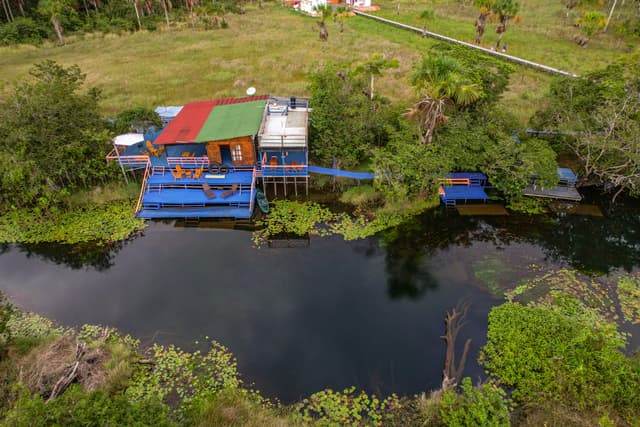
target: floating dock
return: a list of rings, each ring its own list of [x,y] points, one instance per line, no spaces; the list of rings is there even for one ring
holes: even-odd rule
[[[487,181],[487,176],[481,173],[459,172],[457,173],[450,173],[447,177],[439,180],[439,192],[440,198],[444,205],[448,207],[456,207],[456,202],[461,202],[476,201],[480,200],[485,201],[490,198],[484,191]]]
[[[570,168],[558,168],[559,181],[557,186],[552,188],[543,188],[536,184],[534,176],[533,182],[524,189],[523,194],[527,196],[572,201],[578,202],[582,200],[582,197],[576,188],[577,177]]]

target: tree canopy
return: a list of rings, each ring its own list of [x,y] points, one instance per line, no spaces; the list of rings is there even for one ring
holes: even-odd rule
[[[581,161],[585,177],[592,182],[614,189],[614,199],[620,192],[627,190],[634,195],[640,195],[640,56],[635,54],[627,56],[603,69],[575,79],[563,78],[557,79],[550,88],[549,104],[547,108],[537,113],[532,119],[532,125],[537,128],[556,130],[560,132],[557,142],[561,148],[572,153]]]
[[[45,61],[34,66],[29,73],[32,78],[17,85],[6,99],[0,101],[0,167],[2,171],[0,178],[0,205],[7,206],[28,207],[36,205],[46,207],[61,200],[62,196],[70,191],[100,182],[110,173],[103,159],[109,148],[109,135],[98,111],[99,92],[94,88],[81,92],[85,77],[77,66],[64,67],[52,61]]]

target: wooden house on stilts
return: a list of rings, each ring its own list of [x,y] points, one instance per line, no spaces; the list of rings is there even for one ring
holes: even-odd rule
[[[127,170],[144,169],[144,175],[136,211],[138,217],[147,219],[160,218],[251,218],[260,178],[264,187],[273,183],[275,193],[281,183],[286,196],[287,185],[293,184],[297,195],[299,184],[303,183],[308,194],[308,164],[307,135],[308,101],[293,98],[271,97],[267,95],[238,98],[227,98],[187,104],[176,111],[175,117],[170,117],[165,128],[160,133],[125,137],[126,144],[119,138],[114,139],[114,148],[106,158],[119,163],[125,175]]]

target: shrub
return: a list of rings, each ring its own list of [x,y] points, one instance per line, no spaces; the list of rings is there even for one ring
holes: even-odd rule
[[[11,304],[7,302],[2,292],[0,292],[0,360],[2,360],[5,347],[8,343],[11,337],[10,328],[9,330],[8,323],[11,318],[13,313],[13,309]]]
[[[486,384],[479,387],[474,387],[471,382],[471,378],[465,377],[462,382],[460,395],[453,390],[449,390],[444,393],[441,401],[440,414],[442,422],[449,427],[476,426],[509,426],[509,409],[504,390],[491,384]]]
[[[624,414],[633,414],[633,408],[640,408],[640,363],[626,357],[622,350],[626,344],[625,336],[617,331],[616,326],[586,308],[572,296],[555,299],[552,306],[526,306],[516,303],[507,303],[490,310],[489,319],[488,340],[480,355],[480,360],[490,375],[499,380],[501,384],[514,388],[513,397],[517,402],[535,404],[549,400],[561,402],[582,409],[587,409],[605,405]]]
[[[18,17],[13,21],[8,23],[4,23],[0,27],[0,45],[7,45],[23,43],[30,44],[38,44],[49,35],[46,27],[30,18]]]
[[[19,397],[12,409],[8,412],[4,421],[4,425],[18,425],[41,426],[57,425],[70,427],[75,426],[129,426],[133,425],[142,426],[167,426],[172,425],[168,419],[168,408],[157,400],[147,400],[140,402],[135,402],[128,399],[122,394],[110,395],[100,391],[85,394],[78,385],[72,385],[65,393],[47,403],[40,395],[32,395],[24,389],[19,390]]]

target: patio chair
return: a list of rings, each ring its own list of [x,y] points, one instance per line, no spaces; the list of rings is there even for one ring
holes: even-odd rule
[[[183,177],[184,171],[182,168],[178,169],[179,165],[177,165],[176,169],[170,169],[172,176],[173,174],[174,180],[175,180],[179,179]]]
[[[191,172],[183,168],[182,167],[181,165],[177,164],[175,167],[175,168],[178,173],[180,173],[180,177],[189,177],[191,176]]]
[[[193,173],[193,178],[195,179],[199,179],[201,176],[204,170],[204,167],[200,167],[200,168],[194,170]]]
[[[210,187],[208,183],[204,182],[203,184],[202,182],[202,189],[208,199],[212,199],[216,197],[215,194]]]
[[[239,187],[237,183],[234,183],[230,189],[222,193],[221,196],[224,200],[225,199],[229,197],[238,190]]]

